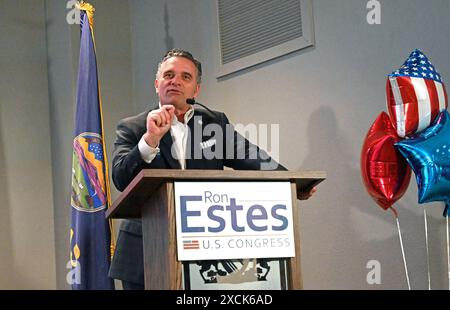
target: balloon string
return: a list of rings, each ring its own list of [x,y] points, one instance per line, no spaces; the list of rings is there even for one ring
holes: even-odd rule
[[[396,210],[391,206],[389,209],[392,211],[396,219],[397,217],[398,219],[398,214]]]
[[[446,232],[447,250],[447,255],[448,273],[449,291],[450,289],[450,258],[449,235],[449,224],[448,217],[448,213],[447,211],[446,220]]]
[[[425,206],[423,209],[424,215],[425,236],[427,258],[426,259],[427,263],[428,281],[428,290],[431,290],[431,279],[430,272],[429,253],[429,242],[428,238],[427,219],[427,214]]]
[[[398,229],[399,237],[401,248],[403,260],[405,272],[408,288],[410,291],[411,289],[408,272],[406,261],[406,259],[404,251],[403,243],[401,233],[399,221],[397,216],[396,218],[397,227]]]

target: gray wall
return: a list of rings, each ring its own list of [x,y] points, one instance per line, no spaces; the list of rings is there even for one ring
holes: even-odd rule
[[[51,142],[53,174],[53,192],[55,227],[55,241],[57,281],[57,288],[65,287],[66,280],[64,275],[67,271],[66,264],[68,260],[69,246],[70,204],[70,190],[71,172],[72,156],[72,128],[69,124],[73,124],[73,105],[75,101],[76,73],[76,59],[77,52],[76,45],[77,29],[71,29],[66,22],[64,2],[46,1],[47,41],[48,81],[50,112]]]
[[[47,64],[45,18],[45,7],[43,1],[18,1],[13,6],[3,0],[0,4],[1,17],[0,22],[1,30],[0,71],[2,76],[0,86],[0,192],[1,196],[0,211],[0,238],[1,242],[0,267],[0,287],[11,289],[50,289],[56,286],[54,231],[55,225],[52,194],[53,190],[52,167],[50,141],[49,100],[47,78]]]
[[[215,78],[214,68],[218,60],[214,1],[196,0],[145,1],[141,0],[91,0],[96,9],[95,33],[105,119],[105,130],[108,152],[112,151],[115,124],[123,117],[148,109],[158,103],[153,88],[154,71],[159,58],[168,48],[178,47],[190,50],[204,63],[204,80],[199,100],[212,108],[225,111],[233,123],[280,124],[280,161],[292,170],[326,170],[329,176],[312,199],[300,203],[302,232],[302,263],[305,289],[405,289],[406,285],[397,231],[392,215],[378,207],[367,194],[361,182],[359,165],[360,151],[365,134],[376,116],[385,109],[385,76],[401,65],[413,48],[420,48],[426,53],[445,79],[450,79],[450,62],[448,56],[450,21],[450,2],[446,0],[413,0],[381,1],[381,25],[367,25],[365,0],[314,0],[315,46],[280,58],[219,80]],[[65,281],[68,247],[70,174],[74,100],[78,51],[78,26],[65,23],[65,1],[51,0],[1,0],[0,5],[1,18],[0,99],[0,246],[0,288],[67,288]],[[416,185],[413,178],[407,193],[397,204],[412,287],[416,289],[427,289],[426,257],[422,210],[428,209],[432,288],[446,289],[445,228],[441,203],[418,205]],[[373,258],[381,263],[382,285],[371,286],[366,283],[366,263]]]

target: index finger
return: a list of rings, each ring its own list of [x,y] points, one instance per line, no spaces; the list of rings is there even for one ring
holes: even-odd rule
[[[169,105],[170,104],[166,105],[163,105],[162,108],[164,108],[166,111],[171,112],[175,110],[175,107],[173,105]]]

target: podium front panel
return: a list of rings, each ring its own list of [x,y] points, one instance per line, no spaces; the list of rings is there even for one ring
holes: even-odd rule
[[[261,258],[257,259],[212,260],[183,262],[183,288],[189,290],[287,290],[287,276],[286,272],[287,266],[287,259],[281,258],[280,259],[274,258]]]

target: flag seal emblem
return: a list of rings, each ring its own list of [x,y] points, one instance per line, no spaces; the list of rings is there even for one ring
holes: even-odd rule
[[[89,133],[85,132],[74,138],[73,145],[73,155],[72,186],[71,205],[79,211],[86,212],[94,212],[99,211],[105,208],[107,199],[105,185],[102,137],[96,133]]]

